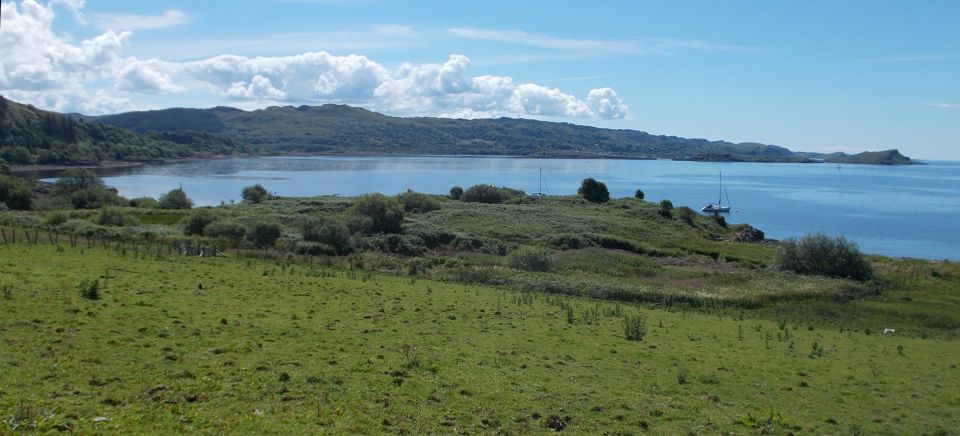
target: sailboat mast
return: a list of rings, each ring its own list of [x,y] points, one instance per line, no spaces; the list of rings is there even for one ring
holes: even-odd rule
[[[720,181],[718,189],[718,201],[717,205],[720,206],[722,203],[722,171],[720,171],[720,178],[719,176]]]

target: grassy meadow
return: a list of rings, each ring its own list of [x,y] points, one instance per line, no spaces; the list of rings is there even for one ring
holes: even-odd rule
[[[389,255],[368,269],[350,269],[347,263],[225,257],[201,258],[79,246],[15,243],[0,246],[0,433],[69,430],[84,433],[544,433],[554,431],[595,434],[702,433],[950,434],[960,427],[960,350],[955,339],[959,272],[955,265],[874,259],[876,271],[888,284],[879,295],[846,301],[829,298],[776,302],[754,309],[604,301],[557,293],[527,292],[517,283],[475,285],[453,280],[445,273],[410,275],[407,263],[387,269]],[[672,288],[737,289],[787,284],[800,278],[761,275],[745,261],[720,262],[708,271],[708,256],[692,250],[715,247],[712,241],[676,242],[671,247],[694,253],[685,257],[651,257],[615,250],[569,250],[558,253],[551,272],[592,283],[600,273],[625,283],[662,283]],[[645,324],[643,341],[626,340],[624,322],[640,316]],[[501,262],[494,254],[457,253],[476,265]],[[435,218],[453,224],[461,220],[452,206]],[[828,279],[811,278],[811,290],[840,285]],[[745,244],[739,256],[746,260],[759,248]],[[896,334],[882,335],[883,327],[898,327]],[[88,297],[94,280],[98,300]],[[666,247],[669,233],[655,245]]]

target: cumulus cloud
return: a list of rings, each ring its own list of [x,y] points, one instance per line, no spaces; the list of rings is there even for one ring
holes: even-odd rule
[[[442,62],[417,64],[405,63],[391,70],[366,56],[355,54],[341,56],[319,51],[287,56],[254,57],[225,55],[180,62],[155,59],[142,60],[122,53],[132,34],[129,30],[117,32],[116,28],[141,29],[176,24],[187,18],[183,13],[168,11],[156,16],[120,17],[127,23],[110,23],[105,14],[88,14],[92,20],[111,28],[92,38],[78,42],[52,31],[56,5],[64,5],[77,14],[82,14],[83,0],[55,0],[44,5],[34,0],[24,0],[19,3],[3,3],[0,36],[0,90],[10,98],[61,111],[77,111],[96,114],[144,107],[135,103],[148,94],[185,92],[193,97],[206,95],[211,106],[225,102],[247,108],[278,104],[317,104],[332,102],[354,104],[398,115],[424,115],[473,118],[502,116],[551,117],[594,117],[617,119],[627,116],[627,106],[614,90],[607,88],[592,89],[585,98],[534,83],[517,84],[512,77],[470,74],[471,59],[462,54],[452,54]],[[382,31],[400,34],[411,32],[409,27],[391,25]]]
[[[592,89],[588,94],[587,103],[596,115],[605,119],[622,119],[628,114],[628,107],[612,88],[602,88]]]

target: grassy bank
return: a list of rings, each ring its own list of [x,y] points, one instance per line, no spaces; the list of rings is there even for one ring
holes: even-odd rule
[[[442,432],[540,432],[555,428],[584,433],[693,432],[945,433],[960,426],[959,355],[955,340],[887,335],[826,327],[813,319],[806,322],[758,318],[755,312],[662,310],[617,303],[434,281],[413,277],[255,259],[138,255],[110,250],[17,244],[0,246],[0,287],[4,290],[0,329],[0,412],[4,431],[62,429],[135,432]],[[648,331],[642,342],[624,339],[623,319],[640,315]],[[77,285],[98,281],[98,300],[83,299]],[[928,303],[915,294],[916,311],[925,311]]]

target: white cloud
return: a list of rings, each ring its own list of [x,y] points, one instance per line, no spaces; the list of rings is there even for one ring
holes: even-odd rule
[[[286,93],[274,87],[270,79],[256,74],[248,83],[241,81],[233,83],[226,92],[226,95],[233,98],[244,99],[271,100],[284,100],[286,97]]]
[[[146,61],[138,61],[131,59],[123,70],[120,71],[117,88],[124,91],[149,93],[172,92],[177,92],[185,90],[185,88],[174,83],[172,78],[164,71],[167,67],[161,62],[156,60]]]
[[[593,56],[600,55],[621,55],[625,54],[640,55],[671,55],[683,50],[751,50],[756,48],[751,47],[733,46],[715,44],[703,41],[672,38],[640,38],[604,40],[565,38],[542,34],[533,34],[520,30],[487,29],[467,27],[447,28],[452,34],[465,39],[480,40],[520,46],[525,46],[555,51],[575,52]]]
[[[522,84],[515,88],[509,100],[509,108],[516,113],[533,115],[575,117],[585,117],[590,115],[590,110],[586,104],[571,95],[562,93],[557,89],[549,88],[534,84]]]
[[[944,109],[955,109],[959,107],[960,107],[960,105],[955,104],[951,103],[941,102],[934,102],[932,103],[927,103],[923,105],[927,107],[928,107]]]
[[[225,102],[245,108],[254,108],[274,104],[320,104],[330,102],[354,104],[398,115],[424,115],[474,118],[503,116],[624,118],[628,108],[612,88],[595,88],[583,99],[557,89],[533,83],[516,84],[512,77],[470,74],[471,60],[463,54],[452,54],[441,63],[405,63],[392,70],[365,56],[355,54],[340,56],[323,51],[308,52],[295,55],[250,57],[233,55],[221,55],[180,62],[155,59],[142,60],[122,54],[133,33],[110,29],[84,41],[73,42],[68,35],[58,35],[52,30],[55,17],[54,2],[42,5],[35,0],[24,0],[19,3],[3,3],[0,33],[0,91],[13,99],[60,111],[96,114],[144,107],[145,94],[184,92],[194,98],[205,95],[211,106]],[[176,24],[186,19],[184,13],[168,11],[158,16],[122,16],[127,29],[141,29]],[[402,37],[414,31],[408,26],[388,25],[377,28],[377,32]],[[54,0],[81,15],[83,0]],[[120,16],[89,14],[92,21],[102,24]]]
[[[128,30],[145,30],[165,28],[178,26],[189,22],[190,16],[182,11],[174,9],[170,9],[156,15],[120,14],[98,13],[90,14],[90,21],[99,28],[105,30],[115,30],[119,29]]]
[[[627,116],[628,112],[628,107],[612,88],[599,88],[590,90],[587,99],[587,103],[597,116],[607,119],[621,119]]]

